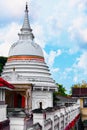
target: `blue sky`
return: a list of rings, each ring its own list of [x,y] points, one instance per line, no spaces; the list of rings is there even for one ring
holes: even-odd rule
[[[63,84],[64,88],[65,86],[68,93],[69,91],[71,86],[76,83],[81,83],[82,81],[86,81],[87,83],[87,0],[53,0],[35,0],[30,0],[32,1],[27,1],[29,5],[29,17],[32,30],[33,28],[33,33],[35,37],[35,42],[37,42],[42,48],[44,52],[45,59],[50,69],[52,76],[57,83]],[[14,42],[18,40],[18,36],[17,35],[20,31],[23,22],[25,6],[26,0],[14,0],[16,1],[8,0],[0,0],[0,7],[1,5],[0,12],[0,55],[3,56],[7,56],[10,47]]]

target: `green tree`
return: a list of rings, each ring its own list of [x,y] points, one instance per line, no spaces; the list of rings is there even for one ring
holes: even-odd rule
[[[7,60],[7,57],[2,57],[1,55],[0,60],[0,76],[3,68],[3,67],[5,64]]]
[[[63,96],[67,96],[65,86],[64,88],[62,84],[58,84],[57,82],[58,90],[58,94],[62,95]]]
[[[57,83],[56,85],[58,86],[58,91],[54,92],[53,95],[53,103],[55,107],[56,103],[58,100],[57,96],[59,95],[63,96],[67,96],[66,91],[66,90],[63,86],[63,85]]]

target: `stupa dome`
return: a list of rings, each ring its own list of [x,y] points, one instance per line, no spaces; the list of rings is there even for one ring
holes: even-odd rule
[[[25,13],[24,22],[22,27],[20,31],[22,32],[18,34],[19,36],[19,40],[11,46],[10,51],[9,49],[8,60],[11,59],[11,60],[16,58],[17,61],[17,56],[24,56],[24,58],[28,57],[29,59],[29,55],[31,58],[31,56],[35,59],[36,57],[41,59],[41,58],[43,59],[44,58],[42,50],[40,46],[34,42],[34,36],[32,32],[32,30],[29,23],[28,12],[28,8],[26,4],[26,6]]]
[[[35,56],[44,57],[43,54],[41,47],[37,44],[30,40],[19,40],[19,41],[13,44],[10,49],[8,57],[9,55],[9,57],[14,56]]]

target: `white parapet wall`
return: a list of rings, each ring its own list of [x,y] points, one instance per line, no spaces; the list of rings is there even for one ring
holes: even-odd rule
[[[42,109],[42,113],[39,113],[38,111],[38,113],[34,111],[33,116],[33,125],[34,123],[38,123],[42,126],[42,130],[50,130],[48,129],[57,130],[66,130],[69,125],[71,128],[75,126],[76,122],[78,122],[80,115],[80,106],[78,104],[74,104],[74,105],[67,107],[65,107],[57,109],[53,108],[47,111],[43,111]],[[73,122],[74,126],[71,125]],[[33,130],[33,126],[32,125],[32,130]],[[30,130],[29,128],[26,130]]]
[[[39,113],[41,114],[34,114],[33,117],[33,124],[36,124],[38,121],[39,123],[42,127],[42,130],[44,130],[44,124],[45,118],[44,113]]]
[[[26,128],[24,127],[26,127],[24,123],[25,123],[24,120],[24,118],[12,117],[10,117],[10,130],[26,130]]]
[[[7,120],[7,105],[0,105],[0,122],[5,121],[3,120]]]

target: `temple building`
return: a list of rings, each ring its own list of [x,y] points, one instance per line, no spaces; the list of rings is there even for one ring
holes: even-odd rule
[[[49,68],[45,62],[45,61],[42,49],[41,48],[34,40],[34,36],[31,29],[28,16],[28,5],[26,4],[24,20],[23,25],[18,36],[19,36],[19,40],[12,45],[9,51],[8,58],[8,59],[5,65],[1,76],[7,81],[11,83],[15,88],[13,91],[6,91],[6,102],[8,105],[8,107],[15,108],[25,108],[29,110],[35,109],[41,107],[44,109],[45,108],[49,107],[53,107],[53,91],[57,91],[57,87],[54,80],[51,78],[51,74],[49,70]]]
[[[5,92],[6,90],[11,91],[14,89],[14,86],[10,84],[2,78],[0,76],[0,130],[9,130],[9,119],[7,117],[7,104],[5,104]]]
[[[45,62],[43,52],[41,48],[38,44],[34,42],[34,36],[31,29],[28,16],[28,5],[26,4],[24,20],[23,25],[18,36],[19,36],[19,40],[12,45],[9,51],[8,58],[0,78],[0,130],[53,130],[83,130],[83,125],[81,124],[80,105],[78,102],[70,98],[65,98],[57,95],[57,99],[60,100],[59,105],[60,103],[62,104],[57,106],[53,106],[53,93],[54,91],[58,91],[57,88],[55,81],[51,78],[51,74],[49,68]],[[87,107],[86,98],[84,101],[84,105],[86,105]],[[13,110],[11,111],[6,111],[8,106],[8,110]],[[31,111],[32,113],[29,112]]]

